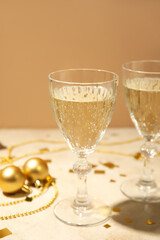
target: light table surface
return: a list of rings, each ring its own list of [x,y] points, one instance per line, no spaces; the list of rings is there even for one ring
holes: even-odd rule
[[[106,133],[101,142],[97,147],[95,152],[87,158],[93,164],[97,165],[88,176],[88,191],[90,196],[98,197],[103,201],[110,204],[112,208],[119,208],[119,212],[114,212],[112,217],[107,223],[112,227],[104,228],[105,223],[94,227],[77,227],[69,226],[59,221],[53,214],[53,209],[56,202],[64,198],[74,196],[76,192],[77,182],[77,176],[69,171],[72,167],[77,157],[69,150],[64,150],[67,146],[59,129],[0,129],[0,142],[8,147],[23,142],[33,140],[38,141],[15,148],[12,153],[13,156],[21,156],[27,153],[33,153],[45,148],[58,150],[54,152],[43,152],[43,154],[37,154],[32,157],[39,157],[45,160],[49,159],[52,162],[48,163],[50,175],[56,178],[56,184],[59,194],[54,203],[48,208],[38,213],[27,216],[5,220],[1,220],[0,225],[0,229],[7,228],[13,233],[3,238],[6,240],[60,240],[160,240],[160,203],[152,204],[137,203],[129,200],[121,193],[120,188],[121,183],[126,180],[135,176],[140,176],[143,164],[143,162],[137,160],[132,156],[138,152],[143,141],[139,140],[129,142],[127,141],[138,137],[137,131],[133,128],[108,128]],[[10,206],[1,207],[0,215],[3,216],[33,210],[47,204],[54,195],[54,190],[51,186],[43,195],[32,201]],[[160,174],[160,159],[156,158],[153,162],[154,173],[156,177]],[[15,161],[14,164],[18,166],[22,166],[26,160],[33,156],[28,156]],[[10,201],[14,201],[14,197],[7,197],[1,192],[0,202]],[[112,169],[101,165],[105,162],[110,162],[118,166]],[[39,139],[44,140],[50,140],[63,141],[59,143],[38,142]],[[105,174],[95,174],[93,170],[105,170]],[[7,150],[0,150],[0,156],[6,156]],[[147,219],[150,219],[156,223],[152,225],[146,224]],[[129,224],[124,218],[128,218],[133,221]],[[1,169],[5,166],[1,164]],[[111,146],[107,143],[113,143]]]

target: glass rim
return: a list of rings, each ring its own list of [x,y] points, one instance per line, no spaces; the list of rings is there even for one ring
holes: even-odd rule
[[[101,69],[87,68],[68,68],[70,69],[59,70],[49,73],[48,78],[52,81],[54,81],[58,83],[72,84],[79,85],[79,84],[84,85],[88,85],[88,84],[92,85],[99,84],[97,85],[108,83],[106,82],[111,82],[118,81],[119,79],[119,78],[118,74],[115,73],[111,71]],[[99,82],[85,82],[87,83],[75,82],[63,81],[56,79],[54,79],[54,78],[50,76],[57,73],[68,72],[70,71],[90,71],[101,72],[108,73],[112,74],[113,78],[111,80]]]
[[[124,63],[123,65],[122,63],[122,69],[127,71],[136,73],[151,74],[160,74],[160,71],[156,72],[158,71],[152,71],[154,72],[150,71],[136,70],[135,70],[126,66],[129,64],[138,63],[144,63],[142,62],[147,63],[159,63],[160,65],[160,60],[132,60],[134,61],[129,61]]]

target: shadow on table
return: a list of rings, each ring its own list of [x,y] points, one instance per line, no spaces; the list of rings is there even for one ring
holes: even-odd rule
[[[27,197],[29,195],[29,191],[28,193],[21,190],[20,190],[15,193],[2,193],[7,197],[12,198],[16,198]]]
[[[112,207],[112,209],[116,208],[121,211],[117,212],[113,212],[113,214],[112,219],[117,222],[130,228],[132,228],[138,230],[152,232],[160,234],[160,203],[144,203],[136,202],[129,200],[118,203]],[[153,224],[148,224],[146,223],[147,219],[155,223]],[[128,221],[132,220],[132,222],[127,222],[128,219]]]

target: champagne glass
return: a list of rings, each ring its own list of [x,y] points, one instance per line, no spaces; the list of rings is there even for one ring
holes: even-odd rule
[[[129,180],[124,182],[121,187],[121,191],[129,198],[136,201],[155,202],[160,202],[160,192],[159,183],[155,181],[151,167],[151,163],[155,158],[157,154],[156,141],[160,134],[160,61],[156,60],[144,61],[134,61],[126,63],[122,66],[123,70],[123,85],[125,100],[132,120],[138,132],[143,138],[145,143],[141,147],[141,153],[144,161],[144,165],[141,177]]]
[[[88,195],[86,183],[87,179],[87,174],[91,171],[92,165],[87,160],[87,156],[95,150],[96,146],[102,138],[111,119],[115,103],[118,81],[118,76],[114,73],[102,70],[86,69],[70,69],[49,73],[50,85],[50,96],[52,109],[57,123],[65,139],[73,153],[75,153],[78,157],[73,166],[73,170],[78,176],[78,184],[77,193],[74,199],[65,199],[57,203],[54,209],[55,216],[60,220],[65,223],[76,226],[88,226],[98,224],[103,222],[110,218],[111,214],[111,210],[109,206],[94,199],[91,200]]]

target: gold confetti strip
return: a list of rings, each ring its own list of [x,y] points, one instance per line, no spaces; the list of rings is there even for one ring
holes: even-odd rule
[[[119,174],[121,175],[119,176],[126,177],[126,174]]]
[[[5,149],[8,147],[4,146],[1,142],[0,145],[0,150]]]
[[[110,182],[116,182],[116,180],[112,179],[110,179]]]
[[[94,173],[97,174],[105,174],[105,171],[103,170],[95,170]]]
[[[32,197],[27,196],[25,199],[25,201],[31,202],[33,199]]]
[[[125,217],[127,218],[124,218],[125,221],[129,223],[132,223],[132,219]]]
[[[120,208],[116,207],[118,208],[113,208],[112,211],[116,212],[120,212]]]
[[[93,165],[92,163],[92,168],[94,168],[98,166],[94,164]]]
[[[157,223],[149,219],[147,221],[146,219],[146,224],[151,225],[155,224]]]
[[[104,227],[106,228],[110,228],[112,226],[108,224],[105,224]]]
[[[134,157],[135,159],[140,160],[142,159],[142,154],[139,152],[135,154]]]
[[[109,162],[104,163],[100,162],[101,164],[111,169],[116,168],[114,167],[118,167],[120,166],[113,164],[115,163]]]
[[[12,234],[12,232],[7,228],[3,228],[5,229],[1,229],[0,232],[0,238],[2,238]]]

